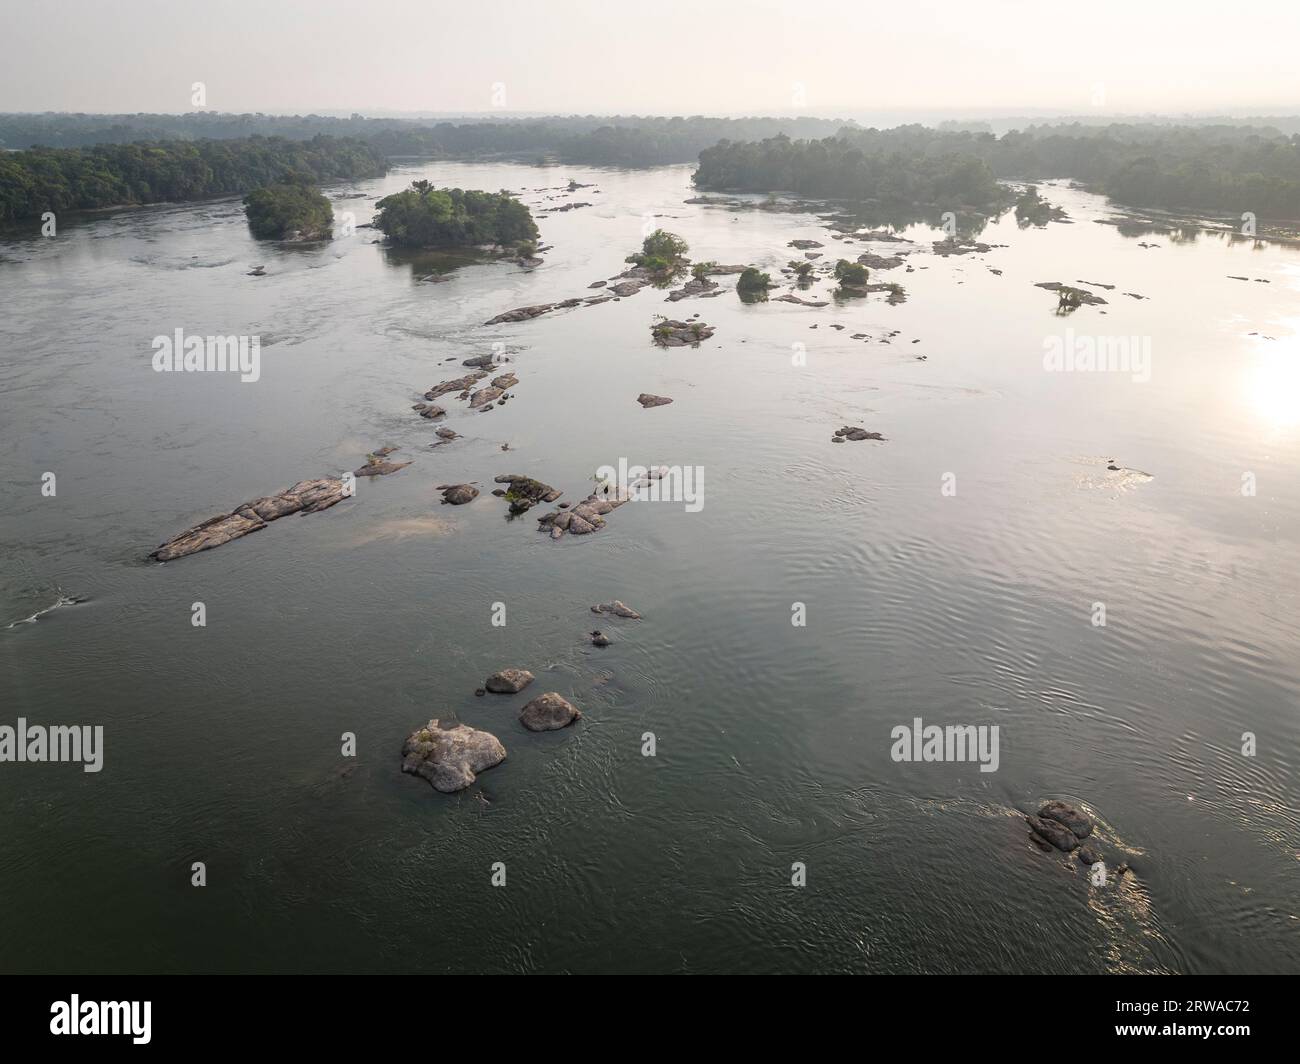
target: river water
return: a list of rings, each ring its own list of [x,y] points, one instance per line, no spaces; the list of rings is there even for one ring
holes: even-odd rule
[[[255,243],[234,200],[66,218],[54,239],[10,232],[0,244],[0,408],[4,565],[0,575],[1,721],[104,726],[103,771],[66,764],[0,764],[0,956],[9,971],[319,971],[1280,972],[1300,969],[1300,339],[1300,251],[1218,234],[1120,232],[1104,199],[1053,186],[1074,223],[1023,230],[1008,215],[979,234],[992,251],[944,258],[929,252],[938,231],[911,226],[911,270],[877,271],[908,292],[897,306],[878,293],[814,308],[723,296],[668,304],[660,290],[497,327],[481,324],[505,309],[577,296],[620,271],[649,223],[683,235],[695,260],[757,264],[777,277],[797,238],[820,240],[828,257],[892,246],[836,243],[817,214],[692,205],[689,167],[633,172],[438,162],[336,192],[336,219],[421,176],[444,185],[523,192],[535,210],[578,200],[592,206],[538,217],[547,251],[541,268],[479,263],[427,281],[428,265],[387,254],[368,228],[306,250]],[[597,467],[619,461],[703,468],[703,505],[629,503],[598,534],[552,541],[487,493],[497,473],[527,473],[581,499]],[[351,469],[385,443],[414,464],[323,514],[282,519],[256,535],[162,566],[145,555],[188,525],[305,478]],[[431,717],[459,719],[500,736],[509,758],[456,796],[398,771],[402,739]],[[520,378],[513,401],[484,415],[444,396],[458,440],[432,449],[434,426],[410,413],[420,393],[496,343]],[[1094,887],[1072,859],[1032,847],[1020,813],[1058,796],[1092,812],[1104,857],[1133,871]],[[151,339],[175,332],[260,335],[261,378],[153,372]],[[999,727],[999,766],[893,761],[891,730],[922,721]],[[1067,331],[1149,344],[1150,374],[1045,370],[1045,345]],[[524,698],[553,689],[585,716],[565,731],[531,734],[515,718]],[[651,323],[699,313],[717,332],[697,348],[653,347]],[[1066,318],[1036,281],[1117,285]],[[538,675],[527,695],[474,697],[487,674],[513,664]],[[439,506],[436,485],[466,480],[484,490],[468,507]],[[619,598],[643,613],[640,622],[593,617],[588,606]],[[846,424],[884,433],[886,442],[830,443]],[[674,404],[642,411],[639,392],[671,396]],[[599,650],[585,636],[599,625],[615,642]],[[571,176],[597,188],[557,192]]]

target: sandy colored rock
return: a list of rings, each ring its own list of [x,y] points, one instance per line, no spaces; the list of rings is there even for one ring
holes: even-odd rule
[[[548,692],[529,702],[521,709],[519,718],[522,724],[531,731],[557,730],[568,726],[582,716],[580,711],[556,692]]]
[[[486,691],[495,693],[508,694],[516,693],[534,681],[535,677],[530,671],[518,668],[506,668],[495,673],[487,679],[484,685]]]
[[[425,727],[415,730],[407,739],[402,748],[402,771],[423,777],[439,792],[451,793],[464,789],[474,782],[478,773],[500,764],[506,757],[505,748],[494,735],[457,722],[444,723],[432,718]]]

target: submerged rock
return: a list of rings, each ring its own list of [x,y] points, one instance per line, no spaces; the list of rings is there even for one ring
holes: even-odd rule
[[[484,686],[487,691],[495,693],[512,694],[521,690],[533,681],[535,677],[530,671],[518,668],[506,668],[495,673],[487,679]]]
[[[805,299],[791,293],[787,293],[777,297],[774,297],[774,301],[786,302],[814,308],[823,308],[829,305],[828,301],[812,300]]]
[[[464,789],[474,782],[477,774],[501,763],[506,757],[505,748],[494,735],[457,722],[444,723],[432,718],[425,727],[415,730],[407,739],[402,748],[402,771],[423,777],[439,792],[451,793]]]
[[[650,408],[669,404],[673,402],[671,398],[649,394],[650,393],[642,393],[638,396],[637,400],[643,408]]]
[[[809,239],[795,239],[788,242],[787,246],[802,250],[824,247],[824,244],[818,241]]]
[[[615,600],[610,603],[590,606],[591,612],[598,614],[609,614],[628,619],[641,619],[642,615],[619,600]]]
[[[454,485],[439,485],[437,489],[443,493],[442,501],[444,504],[459,505],[467,504],[479,495],[478,489],[469,484],[456,484]]]
[[[386,476],[412,464],[411,462],[390,462],[381,454],[370,454],[365,465],[354,471],[354,476],[362,477]],[[394,449],[390,448],[385,450],[389,453]]]
[[[1108,305],[1106,299],[1094,293],[1057,282],[1039,282],[1034,286],[1058,293],[1058,306],[1062,308],[1073,308],[1082,305]]]
[[[591,644],[598,647],[604,647],[611,644],[611,640],[599,630],[595,630],[590,633]]]
[[[582,716],[580,711],[556,692],[548,692],[526,704],[520,712],[519,718],[522,724],[531,731],[557,730],[568,726]]]
[[[419,413],[421,417],[432,420],[445,416],[446,412],[443,407],[433,404],[417,403],[411,408],[415,411]]]

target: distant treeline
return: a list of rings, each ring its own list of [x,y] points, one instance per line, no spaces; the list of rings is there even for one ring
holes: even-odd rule
[[[276,182],[289,170],[309,176],[319,183],[370,178],[382,175],[388,167],[382,152],[360,140],[322,136],[303,141],[273,137],[187,142],[138,143],[80,148],[39,148],[26,151],[0,153],[0,222],[37,216],[46,211],[76,210],[155,202],[186,202],[219,195],[243,193]]]
[[[1249,211],[1265,217],[1300,219],[1300,135],[1285,136],[1274,129],[1233,126],[1177,126],[1122,124],[1103,126],[1038,126],[997,137],[988,132],[932,129],[914,124],[883,131],[849,129],[821,140],[792,140],[781,135],[758,143],[723,143],[702,152],[695,180],[701,188],[755,191],[788,191],[803,195],[894,203],[989,206],[1005,199],[993,184],[994,178],[1071,178],[1130,206],[1234,213]]]
[[[594,165],[645,166],[696,161],[700,151],[723,139],[757,140],[781,134],[802,138],[824,137],[836,133],[846,124],[838,119],[761,117],[745,118],[622,116],[558,116],[539,118],[501,118],[463,122],[417,119],[239,114],[197,112],[177,115],[0,114],[0,148],[21,149],[34,146],[73,147],[146,141],[248,138],[255,135],[308,139],[322,134],[365,139],[389,156],[414,155],[454,158],[496,156]]]

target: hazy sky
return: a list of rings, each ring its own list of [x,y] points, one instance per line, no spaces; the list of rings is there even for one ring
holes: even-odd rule
[[[175,112],[193,110],[191,85],[204,82],[207,110],[272,112],[515,111],[572,113],[861,114],[916,111],[1300,112],[1300,85],[1294,49],[1300,41],[1300,0],[1225,3],[1205,0],[1100,0],[1072,5],[1031,0],[891,0],[653,0],[635,5],[606,0],[70,0],[0,0],[0,111]]]

